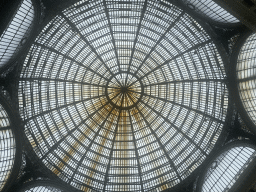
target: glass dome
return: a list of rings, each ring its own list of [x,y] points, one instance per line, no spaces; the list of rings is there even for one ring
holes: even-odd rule
[[[20,74],[19,89],[19,102],[20,114],[25,124],[25,132],[33,150],[44,165],[62,180],[76,188],[85,191],[89,189],[111,191],[149,191],[153,189],[161,191],[175,186],[183,181],[200,166],[209,155],[220,137],[225,122],[228,105],[228,95],[225,81],[226,75],[222,58],[212,38],[202,26],[188,14],[176,6],[165,1],[106,1],[96,0],[88,1],[82,0],[64,10],[48,23],[33,43],[25,60]]]

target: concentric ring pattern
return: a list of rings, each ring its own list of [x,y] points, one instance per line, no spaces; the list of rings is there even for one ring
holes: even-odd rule
[[[239,95],[243,106],[249,117],[255,126],[256,124],[256,104],[255,100],[256,96],[256,89],[255,91],[256,86],[255,79],[256,81],[255,75],[256,70],[255,72],[256,66],[255,67],[256,58],[256,33],[252,33],[246,40],[240,50],[238,55],[237,62],[236,72],[238,84]]]
[[[90,189],[104,191],[149,191],[153,189],[161,191],[174,186],[186,179],[209,155],[221,134],[227,113],[228,99],[227,89],[224,81],[226,77],[222,59],[212,39],[200,25],[183,10],[165,1],[144,0],[134,1],[81,1],[66,9],[47,24],[32,45],[24,63],[20,76],[19,93],[20,113],[25,123],[25,133],[35,153],[45,166],[64,181],[79,189],[85,191]]]

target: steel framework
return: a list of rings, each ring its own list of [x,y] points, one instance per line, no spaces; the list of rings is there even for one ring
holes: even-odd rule
[[[223,130],[228,108],[228,94],[224,64],[225,57],[212,35],[202,24],[177,6],[167,1],[142,0],[137,2],[100,0],[86,1],[82,0],[58,13],[43,29],[32,44],[20,71],[18,95],[20,114],[24,122],[26,136],[38,160],[52,172],[65,182],[80,190],[127,191],[135,191],[166,190],[182,183],[209,157]]]

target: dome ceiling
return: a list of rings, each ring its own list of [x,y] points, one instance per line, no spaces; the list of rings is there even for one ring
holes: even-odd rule
[[[227,88],[224,82],[226,76],[221,56],[213,40],[200,24],[179,8],[165,1],[108,1],[94,0],[92,1],[81,1],[62,11],[46,25],[33,43],[23,65],[19,83],[19,98],[20,114],[25,124],[25,131],[27,138],[40,161],[50,170],[64,181],[78,189],[85,191],[89,188],[102,191],[148,191],[154,188],[161,191],[175,186],[187,178],[209,155],[221,134],[225,121],[228,104]]]

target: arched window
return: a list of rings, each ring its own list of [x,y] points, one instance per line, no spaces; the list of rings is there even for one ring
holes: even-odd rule
[[[235,190],[232,187],[243,178],[242,174],[247,172],[246,168],[251,164],[255,164],[256,158],[255,160],[256,154],[256,146],[249,144],[246,142],[237,142],[231,143],[224,147],[218,154],[210,163],[206,170],[207,170],[200,178],[197,192],[219,191],[217,192],[230,192]]]
[[[232,23],[237,23],[240,21],[232,15],[227,11],[212,0],[182,0],[183,3],[189,8],[195,11],[203,16],[205,16],[216,22],[221,23],[227,24]]]
[[[17,191],[20,192],[70,192],[70,190],[66,188],[62,185],[60,185],[57,181],[43,180],[39,180],[35,181],[31,181],[27,183],[23,184],[23,186]]]
[[[21,4],[20,4],[12,18],[7,27],[1,35],[0,38],[0,68],[9,62],[17,53],[23,46],[26,42],[29,35],[31,31],[34,18],[35,14],[34,7],[32,1],[33,0],[22,0]]]

